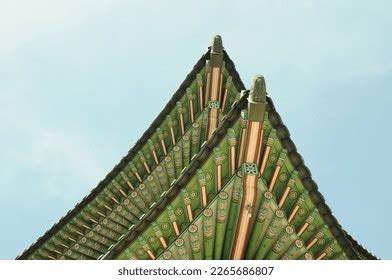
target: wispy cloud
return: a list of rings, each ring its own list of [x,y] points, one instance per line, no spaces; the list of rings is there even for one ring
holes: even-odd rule
[[[8,231],[3,239],[11,240],[20,232],[19,246],[13,242],[0,253],[11,258],[19,247],[26,243],[26,231],[34,232],[33,240],[100,181],[125,152],[148,126],[208,44],[215,33],[223,34],[224,45],[234,61],[245,84],[249,86],[254,74],[259,73],[266,75],[268,90],[299,148],[312,169],[324,193],[335,205],[334,210],[344,218],[343,225],[350,224],[354,232],[362,233],[362,242],[371,244],[386,255],[391,253],[363,225],[363,216],[354,217],[351,213],[364,211],[362,205],[356,205],[348,212],[345,198],[359,189],[366,190],[368,182],[362,178],[365,170],[378,176],[369,176],[380,194],[389,192],[381,174],[388,174],[390,149],[383,149],[392,139],[389,122],[391,95],[392,37],[387,35],[392,23],[390,1],[339,1],[282,0],[270,1],[214,1],[202,0],[190,3],[178,0],[149,1],[105,0],[58,0],[0,0],[0,162],[0,194],[20,219],[0,213]],[[368,216],[387,213],[386,204],[376,200],[368,201]],[[377,219],[368,219],[369,228],[379,228]],[[373,140],[373,131],[382,131],[381,140]],[[45,212],[48,205],[59,210],[57,214]],[[35,200],[45,198],[42,206]],[[31,207],[15,209],[21,204]],[[343,160],[349,160],[349,166],[344,165]],[[392,196],[384,195],[384,201]]]
[[[80,25],[92,19],[91,18],[103,13],[112,5],[110,0],[95,1],[89,0],[67,1],[36,0],[32,1],[20,0],[2,0],[0,3],[0,31],[1,37],[0,54],[6,54],[24,46],[32,40],[36,40],[41,37],[46,37],[52,34],[61,33],[67,30],[71,30],[75,27]],[[116,3],[124,2],[121,0]]]
[[[75,194],[80,195],[80,185],[66,185],[67,177],[71,176],[78,179],[82,183],[86,184],[83,189],[84,193],[91,186],[91,182],[97,181],[104,174],[104,169],[97,158],[97,152],[81,131],[62,131],[61,127],[56,127],[56,121],[41,118],[39,111],[35,111],[13,95],[2,95],[0,99],[0,104],[10,104],[9,108],[5,106],[0,112],[0,135],[2,135],[2,143],[8,147],[0,155],[1,162],[6,163],[0,170],[1,177],[9,180],[2,180],[1,184],[14,185],[26,182],[26,178],[33,176],[39,176],[40,180],[39,184],[34,184],[34,192],[46,196],[63,196],[65,187],[68,195],[75,196]],[[7,188],[2,191],[13,191],[13,188]]]

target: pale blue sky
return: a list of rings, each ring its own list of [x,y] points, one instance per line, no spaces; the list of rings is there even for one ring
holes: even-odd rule
[[[56,222],[101,180],[135,143],[166,103],[210,43],[214,34],[221,34],[226,49],[235,63],[244,83],[249,86],[255,73],[266,76],[268,91],[328,203],[342,226],[367,248],[381,258],[392,259],[390,235],[392,231],[390,206],[392,193],[390,178],[392,99],[392,39],[390,33],[392,22],[390,1],[282,1],[199,1],[158,1],[103,1],[0,0],[0,136],[1,242],[0,259],[14,258]]]

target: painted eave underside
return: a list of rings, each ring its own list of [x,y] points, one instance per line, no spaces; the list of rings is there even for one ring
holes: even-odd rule
[[[277,131],[277,135],[283,147],[288,153],[288,157],[291,163],[299,172],[299,176],[312,201],[332,234],[349,259],[378,259],[361,246],[357,241],[342,228],[326,203],[316,184],[312,178],[309,169],[304,163],[302,156],[298,153],[287,128],[283,123],[270,97],[267,95],[268,111],[268,117],[271,124]],[[60,230],[101,193],[104,189],[135,156],[147,142],[169,113],[175,108],[177,102],[184,94],[186,90],[194,80],[197,73],[201,71],[205,65],[205,61],[209,59],[210,49],[201,57],[167,104],[143,135],[106,177],[79,203],[47,231],[34,243],[15,259],[26,259],[31,255]],[[226,131],[238,117],[240,111],[246,107],[247,101],[246,93],[233,107],[210,139],[205,144],[192,162],[169,190],[154,206],[141,221],[132,228],[125,237],[118,241],[106,254],[105,259],[113,258],[119,254],[141,233],[147,228],[150,222],[155,220],[161,212],[180,192],[182,187],[193,175],[212,151],[213,146],[225,136]],[[232,77],[235,87],[239,90],[245,90],[245,86],[241,80],[233,62],[225,51],[224,53],[225,68]]]

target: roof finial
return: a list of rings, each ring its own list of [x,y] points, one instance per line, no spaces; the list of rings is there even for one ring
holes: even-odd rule
[[[266,86],[264,77],[261,75],[256,75],[253,81],[253,83],[250,92],[250,97],[252,101],[259,103],[265,103],[266,97]]]
[[[222,39],[220,35],[216,35],[213,40],[211,50],[210,60],[211,62],[211,67],[220,67],[222,66],[223,56],[223,46]]]
[[[248,108],[249,120],[254,121],[261,122],[263,121],[266,108],[266,86],[264,78],[262,75],[256,75],[253,81],[248,100]]]
[[[223,46],[222,39],[220,35],[216,35],[213,40],[212,47],[212,52],[215,53],[222,53],[223,51]]]

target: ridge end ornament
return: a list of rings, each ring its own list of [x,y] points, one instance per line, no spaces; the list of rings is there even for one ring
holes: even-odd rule
[[[258,75],[254,78],[253,82],[248,99],[248,120],[251,121],[259,122],[263,122],[266,109],[266,93],[267,95],[266,89],[266,85],[264,77],[262,75]]]

